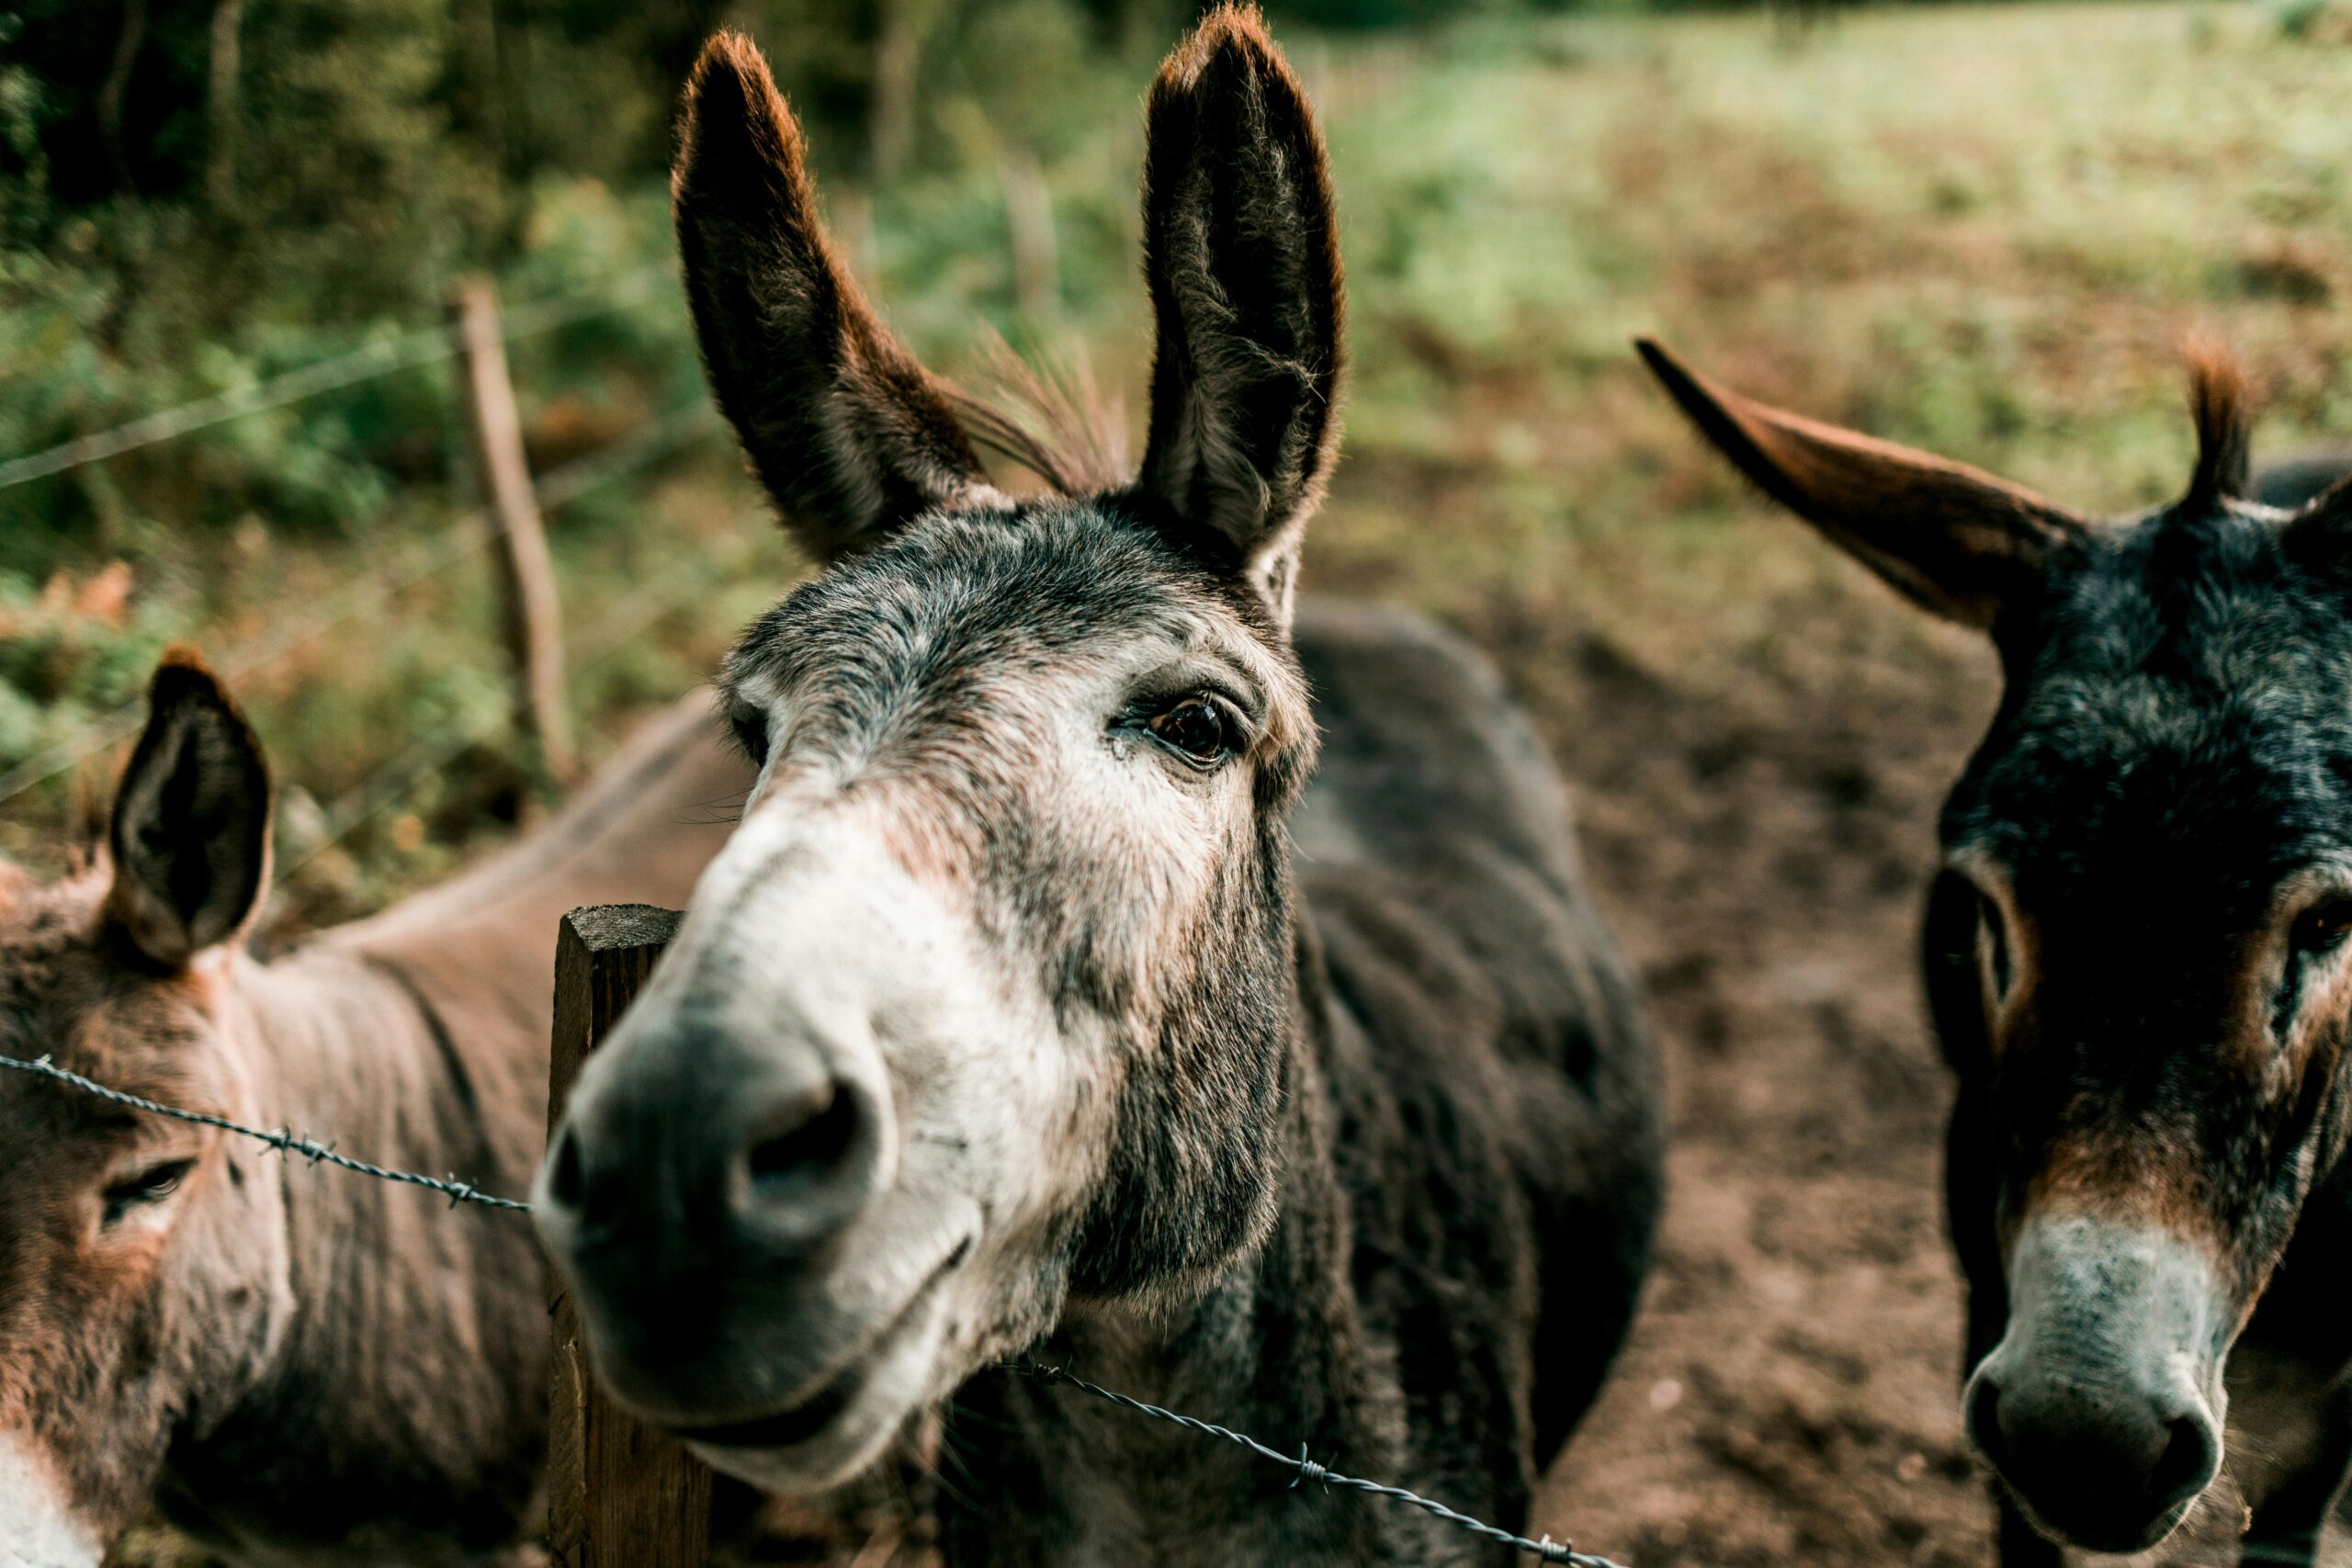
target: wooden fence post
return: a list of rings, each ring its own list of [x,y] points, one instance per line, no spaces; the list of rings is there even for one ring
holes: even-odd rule
[[[535,736],[545,769],[559,782],[569,782],[577,769],[565,695],[560,608],[553,569],[524,449],[521,423],[499,328],[494,288],[487,277],[460,278],[451,289],[451,320],[462,350],[473,441],[486,501],[499,526],[506,636],[524,727]]]
[[[678,1443],[622,1413],[594,1383],[575,1311],[560,1280],[550,1272],[549,1303],[553,1333],[549,1476],[549,1541],[552,1562],[560,1568],[705,1568],[709,1549],[713,1473]],[[562,919],[557,947],[549,1111],[551,1134],[582,1066],[637,995],[682,918],[677,913],[639,904],[578,908]]]

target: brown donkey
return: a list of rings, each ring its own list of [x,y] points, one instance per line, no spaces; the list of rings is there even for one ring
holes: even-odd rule
[[[1975,470],[1762,407],[1706,381],[1646,343],[1645,356],[1702,432],[1763,488],[1924,607],[1987,633],[2007,677],[2000,710],[1942,812],[1944,867],[1930,894],[1923,939],[1928,988],[1941,1044],[1960,1080],[1947,1156],[1951,1227],[1969,1289],[1965,1416],[1971,1439],[2002,1483],[2002,1560],[2012,1568],[2060,1562],[2057,1540],[2104,1552],[2140,1551],[2170,1534],[2218,1476],[2226,1415],[2242,1437],[2234,1474],[2253,1507],[2245,1562],[2309,1564],[2352,1455],[2352,1320],[2344,1306],[2352,1235],[2352,1176],[2340,1164],[2352,1098],[2352,492],[2310,463],[2251,480],[2238,386],[2225,369],[2201,369],[2196,400],[2201,457],[2183,501],[2099,524]]]
[[[89,1568],[151,1501],[207,1544],[240,1562],[457,1565],[502,1562],[531,1528],[545,1437],[547,1332],[539,1257],[523,1219],[297,1163],[204,1128],[119,1111],[55,1083],[0,1073],[0,1562],[10,1568]],[[720,842],[750,776],[698,699],[655,724],[574,807],[486,869],[265,964],[242,950],[267,884],[270,781],[254,738],[208,673],[175,660],[155,676],[150,722],[119,787],[107,845],[82,872],[49,886],[0,862],[0,1053],[54,1062],[120,1089],[187,1109],[341,1139],[345,1152],[519,1196],[542,1148],[554,934],[561,912],[582,902],[682,897]]]
[[[1487,667],[1424,624],[1365,612],[1311,614],[1292,637],[1297,547],[1334,458],[1341,338],[1340,260],[1323,149],[1304,96],[1251,10],[1217,9],[1165,64],[1149,99],[1145,232],[1159,342],[1142,475],[1081,493],[1015,501],[988,486],[943,388],[886,334],[820,231],[798,130],[750,43],[721,36],[696,66],[673,191],[689,292],[715,391],[793,530],[830,565],[751,630],[728,663],[724,697],[761,780],[645,996],[584,1076],[539,1183],[538,1224],[580,1305],[601,1375],[624,1401],[735,1474],[783,1493],[816,1493],[867,1467],[922,1411],[945,1406],[944,1542],[954,1564],[1430,1564],[1498,1561],[1501,1551],[1417,1514],[1308,1488],[1246,1456],[991,1368],[1025,1351],[1523,1530],[1534,1481],[1589,1402],[1623,1334],[1646,1264],[1661,1185],[1655,1060],[1625,972],[1583,890],[1557,779]]]

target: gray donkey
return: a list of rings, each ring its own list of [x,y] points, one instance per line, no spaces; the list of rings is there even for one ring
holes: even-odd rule
[[[141,1115],[13,1071],[0,1073],[0,1566],[89,1568],[151,1504],[235,1562],[447,1568],[509,1562],[532,1529],[546,1438],[548,1337],[540,1262],[523,1218],[303,1165],[207,1128]],[[342,1140],[342,1152],[518,1195],[543,1146],[554,934],[561,913],[577,904],[683,895],[718,845],[750,775],[700,698],[657,720],[565,813],[488,866],[265,964],[243,942],[268,888],[270,777],[256,739],[213,679],[192,661],[172,660],[154,677],[150,720],[119,787],[107,847],[53,884],[0,861],[0,1055],[54,1063],[132,1094],[200,1111]]]
[[[1018,501],[989,486],[945,390],[886,334],[820,231],[797,128],[748,41],[717,38],[695,70],[673,194],[689,291],[714,389],[791,528],[829,567],[752,627],[729,660],[722,690],[761,782],[645,995],[584,1075],[538,1183],[539,1230],[575,1292],[601,1376],[624,1402],[732,1473],[783,1493],[814,1494],[867,1468],[926,1409],[946,1409],[943,1535],[952,1564],[1466,1563],[1501,1551],[1418,1514],[1308,1487],[1257,1460],[996,1369],[1025,1352],[1514,1528],[1622,1341],[1647,1263],[1661,1188],[1656,1060],[1623,967],[1583,890],[1557,779],[1484,664],[1421,623],[1358,611],[1307,615],[1304,668],[1291,628],[1299,542],[1335,457],[1342,287],[1325,155],[1303,93],[1250,10],[1213,13],[1165,64],[1149,99],[1145,232],[1159,342],[1141,478]]]
[[[2003,703],[1942,812],[1943,868],[1928,897],[1923,951],[1935,1024],[1959,1082],[1947,1158],[1951,1226],[1968,1288],[1965,1418],[1972,1441],[2001,1482],[2001,1555],[2008,1568],[2057,1564],[2062,1542],[2100,1551],[2138,1551],[2175,1531],[2218,1476],[2226,1416],[2243,1438],[2234,1472],[2252,1506],[2245,1562],[2310,1564],[2352,1456],[2352,1319],[2345,1304],[2352,1233],[2352,1174],[2342,1164],[2352,1095],[2352,484],[2323,488],[2342,458],[2311,458],[2251,479],[2241,387],[2225,367],[2200,365],[2195,402],[2201,456],[2180,502],[2098,523],[1978,471],[1768,408],[1712,384],[1647,343],[1647,361],[1704,434],[1765,490],[1924,607],[1988,634],[2006,671]]]

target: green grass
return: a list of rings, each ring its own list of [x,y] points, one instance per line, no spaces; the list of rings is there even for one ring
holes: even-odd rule
[[[2120,508],[2161,497],[2186,471],[2177,350],[2198,332],[2233,344],[2268,395],[2272,441],[2352,428],[2345,297],[2352,288],[2352,118],[2343,112],[2346,49],[2292,38],[2278,13],[2247,6],[2123,6],[1862,11],[1797,34],[1758,15],[1490,21],[1408,41],[1292,40],[1328,115],[1351,264],[1354,364],[1348,462],[1314,548],[1321,582],[1398,595],[1472,623],[1501,604],[1572,616],[1690,680],[1770,643],[1772,601],[1844,570],[1785,531],[1753,525],[1740,488],[1687,436],[1625,351],[1631,333],[1657,330],[1713,372],[1754,392],[2002,469],[2087,506]],[[270,462],[300,491],[308,449],[413,447],[399,484],[321,461],[317,503],[181,527],[209,499],[141,491],[140,458],[80,479],[109,523],[74,542],[20,535],[0,581],[0,751],[18,757],[129,696],[164,637],[230,649],[405,542],[427,536],[467,498],[448,459],[461,446],[447,374],[430,370],[206,434],[225,456]],[[1148,341],[1134,261],[1138,80],[1104,93],[1106,128],[1050,165],[1063,265],[1061,310],[1038,321],[1014,309],[1001,196],[993,177],[928,176],[875,193],[833,187],[843,226],[901,331],[948,368],[969,362],[985,333],[1087,350],[1108,385],[1136,389]],[[502,701],[487,576],[478,561],[447,572],[243,682],[303,821],[424,734]],[[685,570],[677,611],[575,678],[582,716],[598,738],[698,674],[793,570],[786,548],[763,542],[739,566],[692,566],[754,502],[720,442],[574,507],[554,519],[569,616],[582,640],[661,563]],[[518,347],[515,367],[543,450],[566,455],[695,394],[682,312],[668,300]],[[297,879],[307,918],[362,908],[445,868],[534,791],[495,746],[421,788]],[[512,298],[662,253],[659,192],[610,194],[586,183],[547,191]],[[107,761],[12,805],[0,845],[37,860],[104,795]],[[127,558],[131,596],[75,619],[82,583]]]

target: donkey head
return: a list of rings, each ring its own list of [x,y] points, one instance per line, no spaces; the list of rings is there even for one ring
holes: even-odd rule
[[[96,1564],[105,1545],[142,1510],[171,1440],[214,1419],[262,1356],[285,1289],[283,1229],[264,1223],[265,1183],[239,1167],[210,1130],[110,1106],[13,1070],[0,1075],[0,1560],[52,1568]],[[22,1061],[40,1057],[131,1094],[222,1116],[243,1112],[245,1074],[236,1041],[228,969],[266,887],[270,782],[253,735],[209,673],[175,657],[153,679],[151,718],[119,788],[106,852],[81,874],[51,886],[0,867],[0,1052]]]
[[[1164,66],[1149,100],[1145,229],[1159,338],[1148,455],[1137,480],[1101,493],[1013,501],[988,486],[943,388],[893,341],[859,296],[821,230],[796,125],[751,45],[722,35],[695,68],[673,193],[690,296],[714,390],[793,531],[827,568],[752,627],[726,665],[723,697],[761,777],[741,825],[708,872],[647,993],[583,1074],[539,1182],[539,1228],[574,1292],[600,1372],[623,1400],[739,1475],[780,1491],[821,1488],[868,1464],[910,1416],[996,1357],[1035,1341],[1069,1309],[1116,1313],[1164,1309],[1257,1243],[1271,1224],[1295,991],[1284,814],[1312,764],[1313,728],[1286,633],[1297,544],[1334,456],[1342,299],[1323,149],[1301,91],[1250,11],[1214,13]]]
[[[2002,705],[1941,817],[1945,866],[1931,893],[1925,934],[1929,994],[1944,1045],[1982,1117],[1983,1147],[1954,1147],[1954,1159],[1988,1169],[2007,1298],[2007,1332],[1971,1377],[1965,1408],[1971,1438],[2040,1527],[2091,1550],[2136,1551],[2167,1535],[2218,1472],[2225,1358],[2282,1255],[2306,1196],[2342,1148],[2352,989],[2352,491],[2339,487],[2294,513],[2249,502],[2241,389],[2224,367],[2200,366],[2194,400],[2201,452],[2181,502],[2098,525],[1983,473],[1768,409],[1711,384],[1645,343],[1647,360],[1702,431],[1766,491],[1923,606],[1990,634],[2007,675]]]

